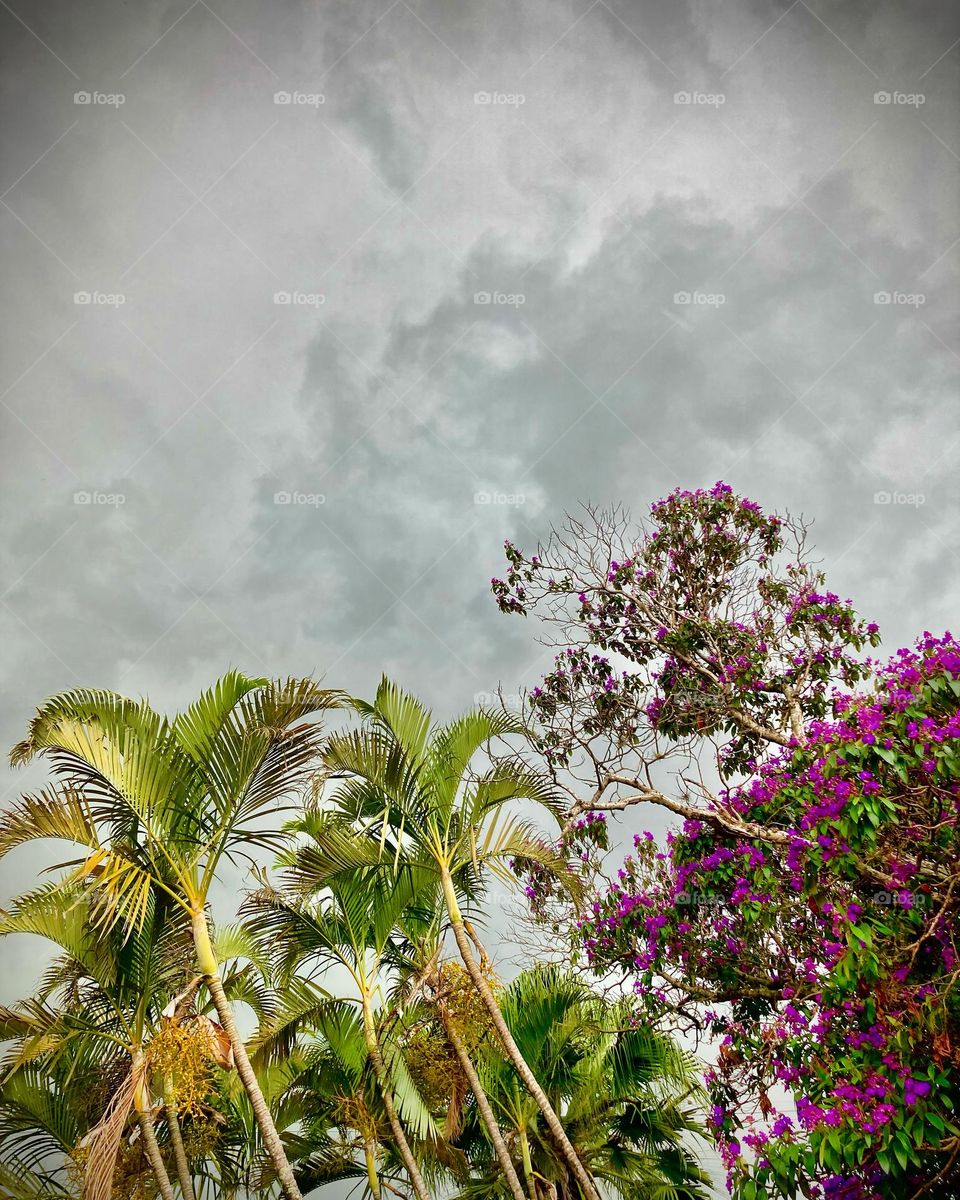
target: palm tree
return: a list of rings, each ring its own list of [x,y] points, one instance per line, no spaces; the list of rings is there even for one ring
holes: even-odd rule
[[[502,1131],[471,1054],[485,1033],[484,1025],[489,1023],[489,1016],[484,1009],[487,1022],[479,1021],[477,1013],[471,1011],[469,1001],[465,1003],[463,982],[453,963],[437,965],[435,957],[423,975],[423,984],[429,991],[431,1001],[445,1038],[451,1047],[461,1071],[475,1099],[478,1114],[493,1148],[501,1171],[514,1200],[531,1200],[525,1193]]]
[[[293,1152],[298,1180],[305,1191],[336,1181],[364,1178],[372,1200],[383,1200],[381,1150],[391,1139],[391,1130],[371,1072],[362,1023],[349,1005],[332,1008],[326,998],[317,1001],[317,992],[309,986],[288,989],[282,1011],[253,1039],[259,1056],[281,1054],[291,1070],[282,1104],[299,1128]]]
[[[395,995],[402,995],[409,1008],[422,996],[425,1005],[420,1026],[408,1041],[407,1052],[435,1059],[440,1055],[440,1068],[447,1080],[442,1089],[446,1103],[445,1135],[449,1138],[460,1132],[464,1094],[471,1094],[514,1200],[527,1200],[471,1055],[479,1039],[493,1032],[489,1015],[468,974],[451,961],[441,962],[443,941],[448,922],[444,900],[435,875],[419,873],[423,883],[415,905],[406,905],[397,922],[390,963],[397,976]],[[470,876],[461,871],[457,891],[472,892]],[[448,1048],[449,1060],[438,1050],[437,1043]],[[483,970],[489,974],[489,963],[484,957]]]
[[[289,1072],[289,1081],[280,1101],[281,1113],[298,1127],[289,1144],[300,1186],[306,1191],[339,1180],[366,1180],[366,1193],[375,1200],[385,1200],[407,1178],[369,1054],[359,1006],[348,1001],[332,1001],[309,980],[296,979],[282,989],[282,1004],[249,1043],[255,1062],[283,1060]],[[402,1097],[394,1103],[422,1173],[438,1180],[444,1168],[464,1172],[465,1160],[441,1141],[417,1138],[409,1126],[409,1083],[404,1078],[390,1088]],[[386,1066],[391,1067],[398,1023],[397,1014],[389,1007],[375,1013],[377,1042],[392,1045]]]
[[[446,725],[434,726],[429,710],[385,678],[372,705],[356,699],[352,703],[364,719],[364,728],[332,736],[325,745],[324,762],[338,784],[332,798],[334,814],[320,814],[303,821],[302,828],[312,839],[290,859],[301,888],[314,892],[357,871],[394,874],[402,864],[434,874],[439,882],[451,930],[465,966],[486,1007],[507,1056],[535,1102],[588,1200],[600,1200],[595,1184],[566,1133],[550,1100],[528,1065],[502,1015],[481,963],[486,955],[462,910],[483,888],[487,871],[510,883],[509,861],[516,858],[536,863],[566,882],[572,878],[564,858],[525,819],[504,813],[509,801],[529,801],[561,817],[562,796],[551,780],[520,761],[499,761],[476,776],[470,769],[475,756],[494,738],[525,735],[521,724],[506,713],[471,712]]]
[[[231,1066],[223,1029],[206,1015],[201,978],[183,976],[191,944],[190,926],[181,912],[163,912],[164,900],[153,901],[142,928],[125,932],[118,926],[104,934],[91,917],[96,892],[79,884],[72,893],[53,885],[20,898],[0,916],[0,935],[27,933],[52,941],[62,951],[45,972],[35,996],[0,1011],[0,1037],[11,1038],[0,1088],[0,1167],[15,1176],[24,1166],[22,1149],[33,1140],[48,1158],[77,1159],[86,1166],[87,1188],[95,1190],[113,1175],[144,1187],[149,1164],[163,1196],[169,1192],[168,1163],[172,1159],[183,1200],[197,1196],[208,1181],[222,1199],[242,1189],[249,1195],[257,1149],[252,1110]],[[232,1001],[243,1000],[262,1019],[272,999],[260,982],[262,963],[252,942],[239,927],[219,927],[216,951],[225,964],[223,987]],[[147,1159],[138,1169],[139,1152],[120,1155],[124,1121],[132,1106]],[[129,1079],[142,1076],[140,1111]],[[190,1140],[185,1144],[181,1123],[185,1117]]]
[[[272,1117],[236,1026],[210,936],[208,894],[224,860],[245,859],[253,849],[276,848],[283,839],[262,820],[311,777],[321,741],[320,726],[304,719],[338,705],[343,698],[307,679],[272,682],[231,672],[171,721],[154,711],[146,701],[134,701],[107,691],[82,689],[60,694],[44,704],[30,724],[27,738],[10,753],[15,766],[42,754],[49,760],[56,783],[36,794],[24,797],[0,818],[0,856],[28,839],[62,838],[85,848],[85,858],[65,879],[90,881],[98,893],[97,919],[103,928],[140,926],[154,894],[160,892],[190,919],[195,960],[228,1037],[265,1146],[287,1200],[303,1200]]]
[[[564,1126],[593,1175],[611,1195],[626,1200],[705,1200],[710,1193],[709,1177],[701,1170],[688,1147],[690,1139],[702,1135],[695,1116],[704,1107],[704,1093],[696,1078],[698,1063],[669,1039],[638,1022],[630,1000],[609,1000],[593,992],[583,980],[549,967],[536,967],[519,975],[501,997],[502,1010],[516,1040],[564,1118]],[[531,1200],[564,1200],[577,1195],[576,1181],[549,1130],[507,1064],[497,1055],[488,1053],[481,1065],[490,1099],[516,1144]],[[465,1148],[481,1169],[479,1178],[462,1191],[463,1200],[494,1200],[499,1172],[475,1129]]]
[[[249,898],[243,907],[253,917],[249,926],[266,946],[273,946],[279,974],[287,989],[298,974],[314,968],[341,967],[355,987],[360,1031],[394,1143],[418,1200],[431,1199],[403,1123],[411,1127],[420,1140],[436,1139],[438,1132],[431,1115],[408,1072],[396,1041],[385,1037],[377,1017],[379,975],[390,946],[391,935],[402,911],[416,901],[416,884],[409,872],[387,896],[358,875],[337,881],[322,898],[311,903],[287,896],[267,887]],[[308,1006],[286,1013],[267,1033],[274,1038],[282,1028],[287,1035],[308,1022],[322,1023],[336,1007],[336,1002],[315,993],[315,1001],[307,991]],[[377,1194],[376,1169],[369,1144],[366,1159],[371,1192]]]
[[[6,1043],[0,1068],[0,1194],[13,1200],[71,1200],[75,1195],[76,1174],[73,1156],[92,1124],[99,1121],[113,1089],[130,1070],[129,1056],[114,1044],[107,1047],[113,1070],[104,1071],[104,1044],[92,1043],[79,1023],[71,1030],[64,1027],[42,993],[36,997],[0,1011],[0,1040]],[[28,932],[44,936],[53,925],[35,900],[33,913],[3,913],[4,922],[12,918]],[[82,917],[60,922],[60,936],[66,945],[78,942],[83,925]],[[93,1029],[97,1028],[96,1014],[91,1014]],[[54,974],[58,963],[47,974]]]
[[[451,1158],[451,1145],[461,1126],[465,1098],[472,1095],[514,1200],[527,1200],[470,1055],[478,1037],[491,1033],[489,1015],[465,971],[452,962],[440,963],[447,914],[435,874],[399,866],[393,881],[392,904],[378,908],[385,933],[391,919],[395,923],[391,935],[384,940],[380,958],[394,980],[391,992],[395,1028],[402,1037],[402,1049],[410,1072],[424,1096],[433,1096],[436,1118],[444,1117],[443,1134],[447,1158]],[[444,1145],[436,1141],[431,1145],[435,1153]],[[291,872],[296,895],[297,872]],[[296,863],[296,853],[288,857]]]
[[[65,1055],[55,1067],[26,1064],[14,1070],[8,1070],[0,1082],[0,1194],[13,1200],[74,1200],[76,1193],[70,1173],[71,1156],[88,1124],[88,1094],[96,1078],[93,1072],[83,1075]]]
[[[84,1084],[85,1097],[102,1095],[100,1111],[93,1107],[94,1127],[79,1130],[79,1118],[60,1127],[86,1136],[61,1150],[71,1155],[83,1143],[88,1153],[85,1194],[94,1195],[113,1174],[123,1132],[131,1111],[135,1112],[147,1158],[164,1200],[173,1200],[173,1191],[154,1128],[146,1045],[161,1021],[161,1009],[182,981],[183,942],[189,943],[189,926],[171,921],[167,905],[151,896],[141,927],[124,938],[116,927],[103,934],[91,920],[92,889],[78,885],[68,891],[49,886],[19,898],[11,910],[0,913],[0,934],[29,933],[54,942],[62,951],[45,973],[37,996],[0,1011],[0,1035],[15,1041],[7,1057],[4,1083],[10,1085],[7,1094],[22,1097],[28,1079],[56,1078],[59,1060],[69,1060],[73,1077]],[[188,1172],[180,1178],[184,1200],[193,1200]],[[172,1112],[167,1114],[171,1140],[180,1136]],[[104,1096],[97,1079],[113,1078],[113,1085]],[[58,1080],[57,1086],[69,1095],[73,1080]]]

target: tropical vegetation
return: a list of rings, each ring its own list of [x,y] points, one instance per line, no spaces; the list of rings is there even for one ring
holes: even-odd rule
[[[7,805],[0,818],[0,855],[32,852],[49,878],[0,910],[0,935],[42,938],[50,951],[32,994],[0,1011],[0,1192],[16,1200],[366,1196],[379,1200],[704,1200],[715,1192],[704,1152],[714,1142],[734,1197],[893,1200],[960,1196],[960,1016],[957,920],[960,903],[960,645],[929,633],[884,665],[869,657],[880,632],[830,590],[807,549],[806,528],[718,485],[660,500],[639,529],[619,509],[573,518],[530,556],[508,541],[506,575],[491,586],[503,612],[540,617],[559,654],[521,710],[474,708],[447,722],[386,677],[369,701],[305,678],[270,680],[231,671],[175,716],[107,690],[69,690],[42,702],[10,760],[44,765],[47,784]],[[656,811],[664,833],[630,826],[637,813]]]

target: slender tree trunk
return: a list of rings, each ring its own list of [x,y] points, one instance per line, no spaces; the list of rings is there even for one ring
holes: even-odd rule
[[[364,994],[362,1000],[365,1040],[393,1136],[418,1200],[433,1200],[427,1190],[397,1114],[392,1091],[377,1037],[373,1015],[368,995]]]
[[[177,1173],[183,1200],[195,1200],[195,1196],[189,1164],[183,1141],[177,1106],[174,1096],[172,1085],[168,1083],[164,1089],[165,1110]]]
[[[476,1099],[477,1106],[503,1171],[515,1200],[530,1200],[523,1190],[501,1131],[473,1063],[453,1020],[440,1002],[438,1009],[445,1032]]]
[[[532,1200],[539,1200],[539,1192],[534,1177],[529,1145],[525,1127],[520,1129],[520,1141],[522,1160],[525,1178]]]
[[[158,1144],[151,1114],[149,1098],[146,1094],[144,1085],[139,1082],[134,1093],[134,1105],[145,1152],[163,1200],[175,1200],[175,1195]],[[142,1063],[142,1051],[134,1056],[134,1070]]]
[[[601,1200],[596,1184],[577,1154],[548,1098],[526,1062],[507,1025],[496,999],[473,954],[456,897],[452,879],[448,871],[443,868],[442,879],[445,898],[456,942],[465,966],[489,1013],[503,1046],[529,1093],[537,1104],[562,1153],[589,1200]]]
[[[376,1144],[370,1137],[364,1137],[364,1150],[368,1182],[373,1200],[382,1200],[382,1195],[376,1161]]]
[[[193,915],[192,927],[198,966],[214,1002],[219,1019],[230,1041],[237,1070],[250,1102],[267,1151],[273,1163],[284,1195],[290,1200],[303,1200],[277,1129],[234,1021],[232,1008],[223,988],[219,973],[219,966],[211,944],[205,911]]]

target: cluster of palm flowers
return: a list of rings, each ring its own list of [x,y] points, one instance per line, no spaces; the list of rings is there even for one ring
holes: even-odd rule
[[[561,844],[532,819],[564,822],[567,803],[550,778],[519,753],[490,753],[524,734],[506,712],[472,711],[446,725],[387,679],[369,704],[305,679],[269,680],[231,672],[173,719],[113,692],[75,689],[45,702],[10,757],[15,765],[42,757],[51,781],[0,814],[0,856],[34,840],[52,846],[49,881],[0,910],[0,934],[32,934],[56,949],[32,996],[0,1010],[0,1193],[15,1200],[268,1198],[337,1195],[476,1200],[697,1200],[710,1192],[697,1156],[703,1098],[695,1059],[644,1023],[629,999],[600,992],[572,969],[533,964],[510,981],[499,978],[484,940],[491,916],[491,883],[515,884],[511,863],[520,860],[575,887]],[[213,920],[240,868],[253,880],[227,921]],[[323,722],[337,709],[333,733]]]

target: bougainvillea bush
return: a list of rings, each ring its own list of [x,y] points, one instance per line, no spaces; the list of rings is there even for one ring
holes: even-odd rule
[[[595,514],[569,525],[530,558],[507,543],[508,575],[492,584],[503,611],[541,614],[560,631],[556,667],[530,695],[530,721],[545,759],[572,796],[572,817],[563,839],[577,853],[593,896],[574,913],[547,876],[527,871],[527,890],[539,919],[566,927],[584,966],[601,976],[623,976],[653,1016],[712,1034],[720,1045],[707,1079],[713,1103],[710,1119],[734,1196],[888,1200],[960,1196],[960,1013],[957,918],[960,909],[960,646],[952,637],[927,634],[882,666],[864,653],[879,644],[879,631],[830,590],[806,549],[806,529],[718,485],[707,491],[678,491],[653,506],[648,527],[634,534],[621,513]],[[604,870],[608,812],[655,804],[677,815],[663,846],[648,831],[635,834],[633,852],[611,878]]]

